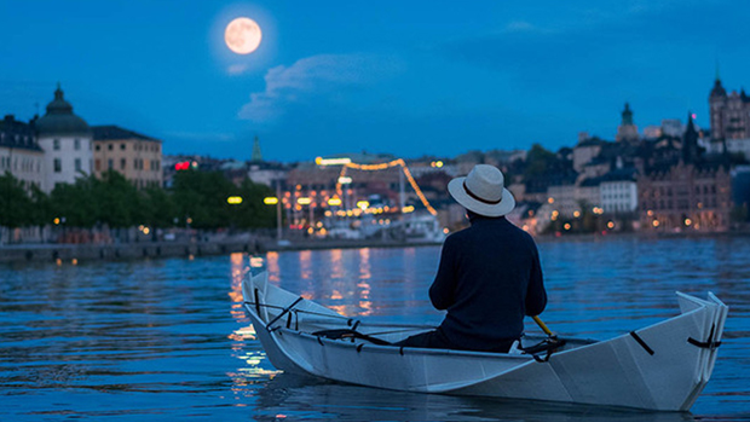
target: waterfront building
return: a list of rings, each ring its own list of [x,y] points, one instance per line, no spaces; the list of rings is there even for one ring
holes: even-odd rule
[[[15,120],[14,115],[6,115],[0,123],[0,176],[8,172],[21,182],[28,191],[33,185],[41,189],[44,179],[44,169],[43,165],[44,153],[37,143],[33,128],[30,124]]]
[[[54,94],[54,100],[47,105],[45,115],[34,122],[34,129],[36,133],[39,147],[44,150],[42,167],[45,174],[41,189],[47,192],[51,192],[58,183],[73,183],[79,177],[91,174],[93,165],[93,155],[92,134],[89,125],[80,117],[74,114],[72,105],[64,99],[64,94],[58,83],[58,87]]]
[[[687,128],[683,137],[679,156],[663,155],[660,161],[644,165],[644,169],[637,179],[637,186],[641,228],[657,231],[679,231],[688,230],[711,231],[727,231],[730,225],[730,215],[732,207],[731,188],[731,177],[727,161],[710,161],[701,155],[697,143],[699,135],[689,114]]]
[[[615,137],[616,142],[633,142],[638,141],[639,138],[637,126],[633,122],[633,113],[629,106],[629,103],[626,102],[621,117],[621,123],[618,127],[616,138]]]
[[[592,179],[584,179],[577,184],[575,194],[576,200],[581,207],[585,206],[590,209],[594,207],[599,207],[601,203],[600,198],[601,198],[600,189],[600,182],[601,178],[597,177]]]
[[[117,171],[138,188],[153,187],[161,187],[163,183],[162,160],[162,142],[157,139],[113,125],[93,126],[94,154],[94,172],[99,178],[104,173],[110,170]]]
[[[635,168],[619,168],[608,173],[599,180],[600,194],[600,205],[604,213],[613,214],[629,213],[637,210],[638,200],[638,192],[636,180],[637,173]]]
[[[750,220],[750,165],[743,165],[734,167],[731,172],[732,186],[732,200],[735,206],[735,210],[738,220],[746,221]]]
[[[568,180],[563,183],[549,186],[547,192],[548,197],[546,202],[553,205],[554,210],[558,211],[560,216],[568,218],[575,216],[576,212],[581,212],[580,198],[578,196],[578,188],[572,180]]]

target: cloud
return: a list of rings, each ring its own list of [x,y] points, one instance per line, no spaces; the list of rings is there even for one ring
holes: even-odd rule
[[[541,29],[535,25],[530,23],[526,21],[514,21],[509,23],[505,27],[505,32],[513,33],[514,32],[530,32],[541,31]]]
[[[166,137],[189,141],[219,142],[229,142],[233,141],[237,138],[234,134],[230,133],[204,132],[205,133],[178,131],[174,131],[170,132],[165,132]]]
[[[400,67],[399,61],[391,57],[366,54],[354,54],[342,55],[326,54],[300,59],[289,67],[281,65],[269,70],[265,76],[266,87],[264,91],[251,93],[249,102],[242,107],[238,114],[239,118],[259,123],[273,123],[283,116],[292,107],[310,105],[315,100],[315,107],[323,107],[327,104],[347,102],[346,94],[389,78],[399,71]]]
[[[233,64],[227,68],[228,73],[231,75],[238,75],[243,73],[250,67],[246,64]]]

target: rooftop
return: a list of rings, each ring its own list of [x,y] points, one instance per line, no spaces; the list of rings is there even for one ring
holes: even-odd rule
[[[72,105],[64,99],[64,94],[58,83],[58,87],[54,94],[55,98],[46,107],[47,112],[44,116],[35,121],[34,125],[34,129],[39,135],[58,136],[72,135],[87,136],[91,133],[89,125],[80,117],[74,114]]]
[[[36,142],[31,124],[16,120],[13,115],[6,115],[0,122],[0,147],[22,149],[37,151],[43,151]]]
[[[94,140],[102,141],[111,140],[126,140],[135,139],[154,142],[161,142],[160,140],[153,138],[147,136],[130,130],[124,129],[114,125],[92,126]]]

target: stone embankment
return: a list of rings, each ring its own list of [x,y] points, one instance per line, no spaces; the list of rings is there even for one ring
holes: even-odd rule
[[[21,262],[35,263],[60,262],[68,263],[72,262],[79,263],[95,261],[180,257],[193,258],[202,256],[219,255],[241,252],[253,255],[270,251],[288,251],[330,249],[343,249],[373,247],[382,248],[439,245],[435,242],[414,242],[371,240],[300,239],[278,242],[274,239],[258,237],[245,237],[241,239],[210,240],[197,242],[193,241],[177,242],[173,241],[124,243],[120,244],[25,244],[0,246],[0,263]]]
[[[150,258],[185,257],[195,257],[211,255],[227,254],[237,252],[258,253],[261,247],[259,242],[255,239],[245,239],[241,241],[236,240],[197,242],[145,242],[114,244],[32,244],[8,245],[0,247],[0,263],[17,262],[55,262],[59,260],[66,262],[78,262],[102,260],[120,260]]]

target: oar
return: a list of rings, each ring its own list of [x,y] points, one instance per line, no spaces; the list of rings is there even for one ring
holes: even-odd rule
[[[546,334],[550,337],[557,337],[553,333],[541,319],[537,314],[537,316],[533,316],[532,318],[543,331]]]

